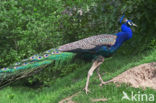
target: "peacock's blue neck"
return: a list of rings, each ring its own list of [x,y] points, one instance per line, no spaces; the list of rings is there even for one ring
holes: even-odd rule
[[[132,31],[130,27],[126,24],[122,24],[121,28],[121,32],[116,33],[115,35],[117,35],[117,39],[115,44],[112,46],[108,48],[109,47],[103,46],[98,50],[99,53],[105,55],[106,54],[110,55],[108,54],[112,53],[118,49],[125,41],[130,39],[131,37],[132,39]]]
[[[117,34],[117,39],[115,44],[110,48],[110,52],[113,52],[119,48],[125,41],[130,39],[131,37],[132,39],[132,33],[133,35],[131,28],[126,24],[122,24],[121,28],[121,32],[117,33],[116,36]]]
[[[132,34],[133,34],[131,29],[130,26],[129,26],[126,24],[122,24],[121,28],[121,32],[124,32],[126,36],[127,34],[128,36],[129,37],[124,39],[128,39],[132,38]]]

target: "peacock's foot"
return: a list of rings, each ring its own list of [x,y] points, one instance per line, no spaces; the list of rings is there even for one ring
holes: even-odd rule
[[[100,86],[105,85],[113,81],[111,80],[105,82],[103,81],[101,82],[99,86],[102,87]]]
[[[87,87],[86,87],[83,89],[87,95],[90,91],[90,89],[89,91]]]

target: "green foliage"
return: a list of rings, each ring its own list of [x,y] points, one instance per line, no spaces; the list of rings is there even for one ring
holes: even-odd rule
[[[34,85],[36,82],[40,82],[38,83],[44,85],[42,86],[47,86],[52,83],[54,83],[57,78],[63,77],[71,73],[78,68],[79,68],[85,64],[84,62],[76,61],[74,62],[76,63],[72,63],[72,61],[63,61],[65,62],[60,63],[62,62],[56,62],[48,66],[46,69],[42,70],[43,71],[39,73],[35,75],[34,75],[26,80],[28,80],[28,84],[29,82],[33,87],[33,83]]]
[[[60,3],[56,1],[46,1],[42,0],[32,1],[27,0],[23,1],[19,0],[13,0],[7,1],[3,0],[5,1],[1,1],[0,6],[0,28],[1,30],[0,35],[1,45],[0,49],[1,53],[0,52],[1,61],[1,65],[3,66],[7,66],[11,63],[30,56],[34,54],[48,49],[57,46],[59,43],[59,35],[61,35],[57,32],[58,24],[62,7],[61,3]]]

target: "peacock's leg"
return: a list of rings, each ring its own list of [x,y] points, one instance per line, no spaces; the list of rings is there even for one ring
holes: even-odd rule
[[[84,89],[87,95],[88,91],[89,92],[88,88],[89,84],[89,80],[93,73],[95,69],[99,67],[104,61],[104,58],[102,56],[98,56],[96,60],[93,62],[92,66],[88,72],[88,74],[85,88]]]
[[[111,80],[104,82],[99,72],[99,67],[97,68],[97,72],[100,82],[101,80],[100,86],[101,86],[108,83],[112,82],[112,80]]]

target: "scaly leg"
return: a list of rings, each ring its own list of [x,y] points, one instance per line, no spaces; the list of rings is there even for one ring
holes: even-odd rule
[[[101,86],[108,83],[112,82],[112,80],[111,80],[104,82],[99,72],[99,67],[97,68],[97,72],[100,82],[101,80],[100,86]]]
[[[104,61],[104,58],[102,56],[98,56],[98,58],[93,62],[92,66],[88,72],[88,74],[85,88],[84,89],[87,95],[88,91],[89,92],[88,88],[89,84],[89,80],[93,73],[95,69],[99,67]]]

